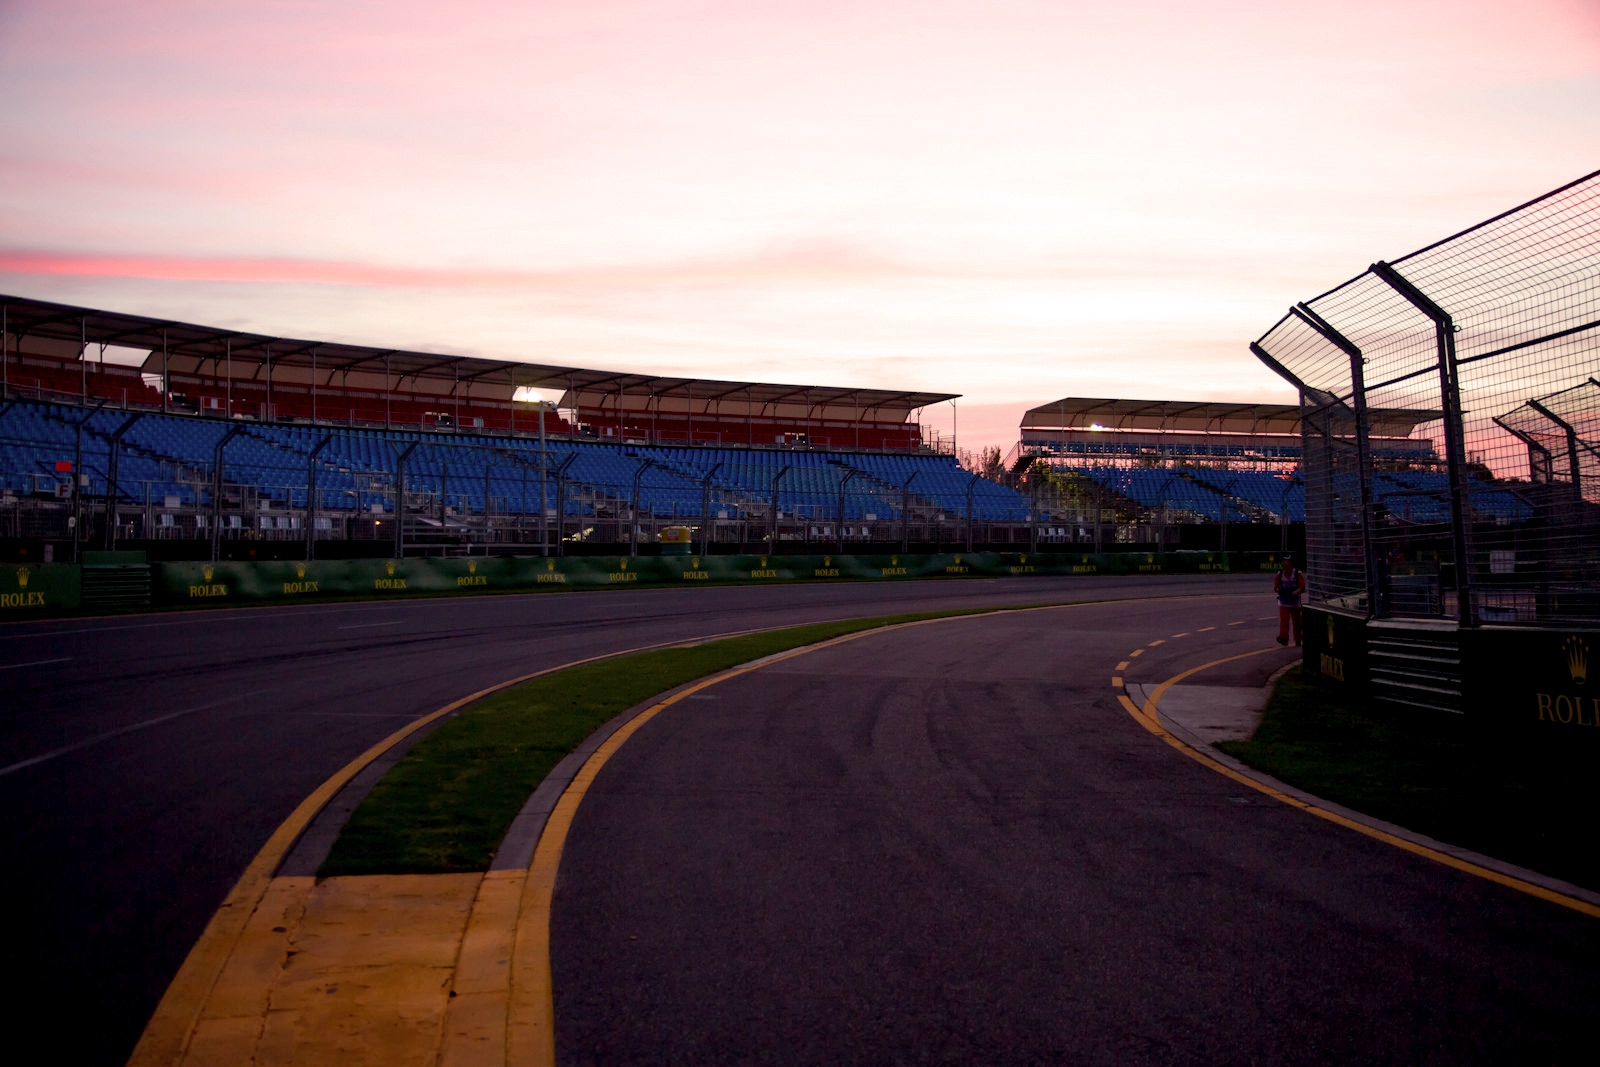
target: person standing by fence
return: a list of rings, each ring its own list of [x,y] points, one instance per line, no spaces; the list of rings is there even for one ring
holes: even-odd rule
[[[1278,644],[1287,645],[1291,630],[1295,646],[1302,645],[1302,614],[1301,601],[1306,589],[1305,575],[1295,567],[1291,556],[1285,553],[1282,557],[1280,570],[1274,573],[1273,586],[1278,605],[1280,629],[1276,639]]]

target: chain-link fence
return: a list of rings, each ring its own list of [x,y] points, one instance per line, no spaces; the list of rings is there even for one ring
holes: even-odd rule
[[[1444,618],[1466,626],[1500,622],[1557,627],[1600,622],[1600,333],[1600,171],[1454,236],[1371,269],[1330,291],[1296,306],[1250,347],[1260,359],[1297,386],[1301,394],[1310,599],[1327,607],[1379,618]]]

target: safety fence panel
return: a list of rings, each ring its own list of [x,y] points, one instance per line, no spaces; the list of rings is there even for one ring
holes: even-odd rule
[[[1600,372],[1600,171],[1408,256],[1382,263],[1328,292],[1296,306],[1251,347],[1258,357],[1298,387],[1301,394],[1310,601],[1328,608],[1383,618],[1440,618],[1466,627],[1496,623],[1563,627],[1600,622]]]

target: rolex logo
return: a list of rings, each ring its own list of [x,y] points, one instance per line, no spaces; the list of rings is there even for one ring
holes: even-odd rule
[[[897,556],[891,556],[891,566],[898,566],[898,560]]]
[[[767,557],[760,557],[760,567],[764,568],[768,566],[768,561]]]
[[[625,571],[627,570],[628,562],[625,558],[620,563],[620,570]]]
[[[555,564],[553,559],[548,559],[547,562],[547,571],[553,572]]]
[[[477,565],[475,560],[468,560],[468,566],[469,574],[475,574],[477,569]]]
[[[691,568],[694,570],[698,570],[700,565],[700,561],[699,557],[693,557],[691,560]]]
[[[1333,617],[1330,615],[1326,617],[1326,642],[1328,647],[1332,648],[1335,642],[1335,626]]]
[[[1584,684],[1586,680],[1588,648],[1586,642],[1574,636],[1566,639],[1563,645],[1566,651],[1567,664],[1572,681],[1577,684]]]
[[[296,563],[295,568],[297,578],[305,578],[306,568],[304,563]]]
[[[386,561],[386,574],[392,577],[395,573],[396,566],[394,561]]]
[[[824,567],[831,567],[831,556],[824,556]]]
[[[1019,561],[1020,564],[1025,565],[1027,562],[1028,558],[1026,554],[1020,556]]]
[[[209,565],[205,565],[202,569],[203,578],[207,582],[213,581],[214,573],[214,568]]]
[[[31,572],[25,565],[17,568],[16,574],[18,587],[23,588],[27,587]]]
[[[958,554],[954,556],[954,565],[960,565],[962,561],[962,555]]]

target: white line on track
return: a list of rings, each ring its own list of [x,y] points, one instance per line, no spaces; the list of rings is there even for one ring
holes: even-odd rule
[[[71,657],[66,657],[21,663],[0,665],[0,670],[7,670],[71,662]]]
[[[227,701],[216,701],[134,723],[82,740],[0,768],[0,777],[117,737],[227,703]]]

